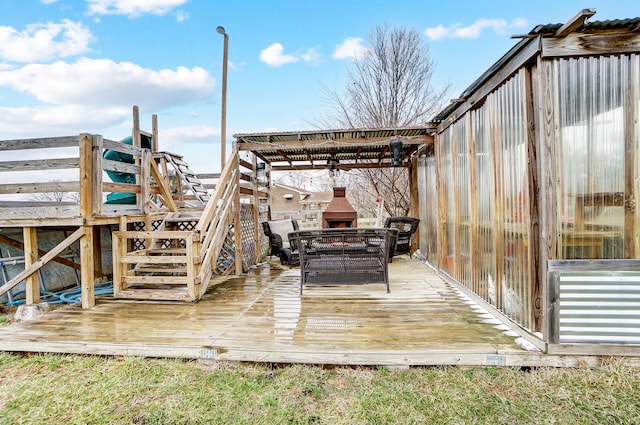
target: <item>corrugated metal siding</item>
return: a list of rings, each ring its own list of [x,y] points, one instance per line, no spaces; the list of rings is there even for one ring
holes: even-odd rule
[[[561,273],[559,280],[559,343],[599,343],[640,344],[640,271],[635,272],[587,273]]]

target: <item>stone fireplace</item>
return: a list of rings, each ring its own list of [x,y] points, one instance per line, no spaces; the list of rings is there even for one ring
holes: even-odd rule
[[[356,211],[349,202],[346,197],[346,187],[335,187],[333,190],[333,199],[322,214],[323,222],[322,228],[353,228],[357,227],[357,213]]]

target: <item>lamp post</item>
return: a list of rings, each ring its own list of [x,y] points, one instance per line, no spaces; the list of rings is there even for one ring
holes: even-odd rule
[[[224,168],[226,159],[226,106],[227,84],[227,73],[228,51],[228,35],[225,31],[224,27],[218,25],[216,32],[224,36],[223,63],[222,87],[221,126],[221,172]]]

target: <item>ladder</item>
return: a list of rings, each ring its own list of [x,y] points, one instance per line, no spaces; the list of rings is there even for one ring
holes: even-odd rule
[[[169,178],[169,165],[175,173],[175,181],[169,182],[172,191],[175,191],[179,203],[185,203],[180,206],[185,206],[190,201],[194,201],[201,206],[206,205],[210,197],[208,192],[204,185],[196,175],[189,167],[188,163],[184,161],[182,156],[167,152],[159,152],[153,154],[154,159],[158,162],[160,167],[162,167],[165,178]]]

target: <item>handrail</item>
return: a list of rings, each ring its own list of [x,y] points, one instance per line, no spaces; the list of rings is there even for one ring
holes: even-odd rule
[[[216,260],[215,256],[219,253],[229,230],[227,225],[236,193],[236,175],[238,171],[238,159],[234,154],[226,164],[217,183],[214,194],[209,200],[198,223],[194,229],[201,234],[200,249],[201,266],[198,274],[201,278],[201,282],[206,283],[210,279],[213,269],[213,265]],[[205,283],[202,290],[206,289]]]

